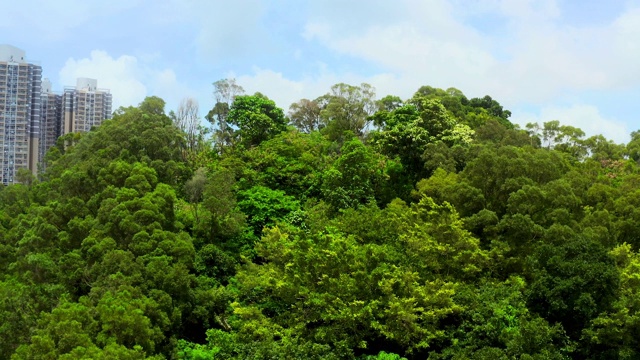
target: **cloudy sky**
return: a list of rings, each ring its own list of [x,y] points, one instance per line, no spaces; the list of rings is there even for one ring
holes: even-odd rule
[[[379,97],[390,94],[408,98],[423,84],[443,88],[456,87],[470,97],[489,95],[513,112],[512,121],[521,124],[554,120],[581,128],[591,135],[601,133],[617,142],[627,142],[631,131],[640,130],[640,0],[312,0],[234,0],[114,0],[106,1],[64,0],[50,1],[25,0],[6,2],[0,14],[0,41],[26,50],[28,59],[39,62],[57,90],[74,83],[77,77],[97,77],[99,87],[111,89],[115,106],[137,105],[145,96],[155,95],[164,98],[173,110],[184,96],[197,98],[203,115],[213,106],[212,82],[232,76],[250,93],[261,91],[286,110],[293,101],[323,95],[336,82],[373,84]]]

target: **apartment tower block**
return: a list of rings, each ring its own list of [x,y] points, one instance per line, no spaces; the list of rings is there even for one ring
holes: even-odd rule
[[[62,95],[53,92],[51,82],[47,79],[43,79],[41,97],[40,132],[39,149],[38,154],[41,166],[41,170],[44,170],[45,164],[45,156],[47,151],[56,144],[57,139],[62,135],[63,126],[62,119]]]
[[[97,79],[82,78],[78,78],[76,88],[66,87],[62,98],[62,102],[64,107],[63,120],[63,134],[74,132],[87,132],[94,126],[98,126],[105,120],[111,118],[112,96],[108,90],[104,89],[97,89]]]
[[[42,69],[40,65],[26,61],[24,50],[8,45],[0,45],[0,184],[7,185],[14,182],[19,169],[29,169],[34,175],[37,171],[40,129],[41,93]]]
[[[24,51],[11,45],[0,45],[0,186],[18,182],[17,174],[20,169],[27,169],[35,175],[46,167],[45,156],[48,150],[55,145],[60,136],[73,132],[89,132],[92,127],[101,125],[102,121],[111,118],[112,96],[107,89],[97,89],[97,79],[77,78],[77,87],[66,87],[61,95],[53,92],[51,82],[47,79],[42,80],[42,66],[26,60]]]

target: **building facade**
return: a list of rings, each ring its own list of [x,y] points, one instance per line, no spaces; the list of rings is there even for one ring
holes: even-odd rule
[[[63,116],[63,129],[62,134],[66,134],[72,132],[89,132],[93,126],[98,126],[105,120],[111,118],[112,96],[108,90],[97,88],[97,79],[78,78],[76,88],[66,87],[62,99],[64,109]]]
[[[17,181],[16,176],[19,169],[29,169],[34,175],[37,171],[40,131],[41,95],[42,70],[41,66],[26,61],[24,50],[8,45],[0,45],[0,184],[7,185]]]
[[[43,172],[46,166],[45,157],[47,151],[56,144],[57,139],[62,135],[63,126],[62,117],[62,95],[53,92],[51,82],[47,79],[43,79],[42,84],[41,102],[40,123],[40,128],[39,149],[38,154],[40,161],[40,170]]]
[[[0,185],[7,185],[20,181],[17,177],[19,169],[27,169],[35,175],[46,167],[45,156],[48,150],[55,145],[60,136],[73,132],[89,132],[92,127],[101,125],[104,120],[111,118],[112,96],[109,90],[97,88],[97,79],[78,78],[76,87],[66,87],[61,95],[53,92],[51,82],[47,79],[42,80],[42,67],[38,64],[27,61],[23,50],[10,45],[0,45]]]

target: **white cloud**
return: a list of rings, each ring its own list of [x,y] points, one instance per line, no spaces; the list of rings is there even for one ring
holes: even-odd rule
[[[305,93],[308,93],[309,87],[316,87],[312,81],[295,81],[285,78],[282,73],[277,72],[270,70],[264,70],[256,68],[253,75],[244,75],[237,77],[237,81],[245,90],[247,94],[252,94],[256,92],[260,92],[266,95],[276,102],[277,105],[286,111],[289,105],[303,97]]]
[[[72,58],[68,59],[59,74],[59,83],[68,86],[75,86],[78,76],[98,79],[98,87],[109,89],[113,96],[113,110],[121,106],[135,106],[147,96],[155,95],[164,99],[167,103],[168,110],[176,107],[182,97],[191,96],[195,93],[179,82],[174,71],[170,69],[157,69],[150,63],[141,62],[138,58],[130,55],[123,55],[117,58],[110,56],[107,52],[99,50],[93,50],[89,57],[76,60]]]
[[[377,64],[403,78],[417,78],[424,84],[442,87],[455,86],[472,96],[479,96],[487,93],[509,104],[527,101],[542,104],[567,93],[585,90],[603,90],[633,86],[640,81],[640,67],[636,66],[640,53],[640,9],[629,9],[608,26],[576,27],[565,25],[562,21],[562,9],[555,0],[536,1],[524,0],[488,0],[475,2],[470,5],[468,1],[437,1],[421,2],[406,0],[393,3],[404,16],[370,20],[366,23],[348,24],[325,16],[310,18],[302,34],[309,41],[317,41],[334,52]],[[503,30],[498,34],[485,34],[481,25],[474,25],[474,15],[469,6],[493,16]]]
[[[77,77],[83,77],[94,78],[98,80],[98,87],[109,89],[113,95],[113,108],[114,110],[121,106],[137,105],[147,94],[147,88],[143,82],[144,71],[138,62],[137,58],[129,55],[123,55],[116,59],[112,57],[104,51],[95,50],[91,52],[90,57],[77,60],[72,58],[68,59],[59,74],[60,82],[66,86],[75,86]]]
[[[559,120],[562,125],[570,125],[581,129],[585,132],[587,137],[595,135],[601,134],[617,143],[627,143],[630,139],[630,131],[626,125],[615,119],[609,118],[600,113],[596,106],[584,104],[577,104],[567,107],[557,107],[553,106],[543,107],[537,114],[524,112],[515,112],[513,116],[512,121],[519,124],[523,127],[530,122],[534,122],[541,125],[546,122],[554,120]]]
[[[581,91],[620,91],[639,86],[640,68],[636,65],[640,55],[640,6],[631,2],[615,20],[591,25],[570,26],[564,20],[563,0],[399,0],[392,2],[381,0],[323,0],[301,5],[292,2],[273,4],[258,0],[230,2],[202,0],[166,0],[156,5],[144,0],[119,0],[103,4],[73,0],[35,6],[13,5],[18,15],[0,12],[0,29],[27,20],[30,26],[49,37],[77,33],[78,29],[96,23],[95,14],[117,16],[131,9],[145,11],[145,23],[170,40],[174,32],[184,37],[184,48],[168,50],[157,46],[152,51],[139,45],[118,58],[96,50],[84,59],[69,59],[60,74],[62,84],[74,85],[76,76],[97,77],[100,86],[111,89],[119,105],[135,105],[149,94],[164,97],[170,110],[185,96],[199,97],[204,112],[212,106],[211,85],[221,71],[236,70],[239,83],[250,93],[259,91],[272,98],[284,109],[301,98],[314,98],[327,92],[334,83],[343,82],[356,85],[366,81],[377,88],[378,98],[391,93],[407,99],[422,85],[458,88],[470,97],[490,95],[515,112],[525,102],[532,106],[544,107],[545,111],[570,109],[574,112],[560,113],[574,119],[580,116],[598,121],[613,121],[601,115],[598,109],[580,100]],[[176,69],[193,66],[201,78],[209,77],[198,93],[182,84],[175,71],[155,65],[163,61]],[[577,103],[574,107],[553,107],[553,103]],[[121,29],[136,34],[134,25],[127,23]],[[535,116],[543,121],[552,120],[541,110]],[[252,64],[257,66],[252,70],[239,70]],[[285,53],[291,62],[280,60]],[[305,66],[317,60],[317,67]],[[192,70],[180,69],[182,75]]]
[[[637,64],[640,54],[640,9],[630,7],[610,24],[577,27],[564,24],[561,6],[554,0],[533,1],[525,0],[434,1],[424,2],[406,0],[393,3],[393,9],[386,5],[362,7],[368,15],[349,22],[343,15],[353,11],[346,11],[330,1],[315,3],[312,13],[300,35],[310,45],[317,43],[337,54],[378,65],[382,70],[375,74],[343,74],[326,62],[312,75],[297,77],[286,76],[278,70],[254,69],[253,73],[239,76],[238,80],[249,92],[260,91],[275,99],[279,106],[284,108],[301,98],[313,98],[327,92],[331,85],[340,82],[355,84],[366,82],[376,87],[379,97],[392,93],[408,99],[419,86],[457,87],[471,97],[489,94],[514,112],[513,121],[522,124],[554,120],[583,129],[588,136],[600,134],[617,142],[628,142],[629,130],[623,122],[603,114],[598,107],[580,100],[581,92],[587,90],[603,91],[616,90],[637,86],[640,79],[640,68]],[[473,21],[478,13],[489,15],[501,24],[492,24],[500,31],[487,31]],[[517,111],[524,102],[541,108],[536,114]],[[351,9],[364,5],[356,1],[344,5]],[[566,106],[553,105],[569,101],[576,105]]]
[[[344,23],[335,24],[327,19],[311,20],[307,23],[303,35],[308,39],[317,41],[335,52],[374,63],[395,74],[396,78],[403,81],[405,90],[400,96],[408,96],[406,88],[412,92],[422,85],[429,85],[447,88],[451,86],[457,87],[469,94],[475,96],[487,93],[495,94],[494,90],[506,88],[505,84],[494,76],[504,66],[491,54],[492,42],[476,30],[455,18],[455,7],[444,1],[419,2],[403,1],[395,3],[396,11],[402,11],[404,15],[391,22],[383,18],[376,24],[344,30]],[[378,88],[383,92],[391,93],[390,89]]]
[[[617,79],[619,83],[614,85],[627,86],[640,80],[640,67],[636,66],[640,55],[640,7],[626,11],[613,24],[610,30],[613,35],[610,41],[611,46],[610,53],[599,54],[610,59],[610,63],[605,65],[610,65],[617,75]]]

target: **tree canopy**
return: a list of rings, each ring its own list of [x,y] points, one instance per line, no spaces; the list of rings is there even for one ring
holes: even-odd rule
[[[163,99],[151,96],[137,106],[119,108],[112,118],[88,133],[65,135],[47,155],[47,168],[39,175],[20,174],[20,183],[0,188],[0,356],[4,359],[504,359],[634,359],[638,357],[640,240],[640,134],[633,131],[629,144],[618,144],[600,135],[590,136],[555,119],[522,127],[510,122],[511,112],[490,96],[469,99],[459,90],[423,86],[408,100],[390,94],[377,100],[373,86],[338,83],[313,100],[303,99],[291,105],[287,114],[263,94],[246,95],[233,78],[214,82],[214,101],[203,125],[194,102],[186,98],[179,109],[166,113]]]

